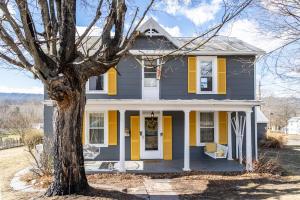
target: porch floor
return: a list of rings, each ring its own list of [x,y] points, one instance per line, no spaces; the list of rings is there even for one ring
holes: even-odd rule
[[[176,160],[169,160],[171,161],[163,160],[151,160],[129,161],[125,161],[126,172],[131,173],[170,173],[183,172],[183,165],[184,161],[181,159]],[[232,161],[225,159],[212,159],[208,158],[210,159],[206,159],[192,160],[190,162],[190,167],[192,171],[221,172],[239,172],[245,169],[243,165],[241,165],[236,161]],[[118,167],[118,161],[85,161],[86,169],[86,173],[112,172],[117,171]],[[103,167],[104,165],[108,166],[110,165],[109,169],[104,169]]]

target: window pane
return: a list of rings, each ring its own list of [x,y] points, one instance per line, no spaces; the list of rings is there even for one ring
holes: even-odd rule
[[[99,75],[101,76],[94,76],[89,79],[89,90],[104,90],[104,79],[103,75]]]
[[[207,76],[205,77],[210,76],[211,78],[212,74],[212,61],[202,61],[200,64],[201,73],[201,77],[203,76]]]
[[[90,128],[103,128],[104,126],[104,114],[102,113],[90,113],[89,118]]]
[[[144,59],[144,64],[145,68],[154,68],[155,69],[157,65],[157,59],[154,57],[150,57],[146,59]]]
[[[90,139],[89,143],[92,144],[104,144],[104,129],[90,129],[90,133],[89,137]]]
[[[212,77],[203,77],[203,75],[200,79],[200,90],[203,91],[212,91]]]
[[[145,67],[144,69],[144,73],[145,73],[149,72],[156,73],[156,67]]]
[[[156,78],[144,78],[144,86],[147,87],[156,87],[157,82]]]
[[[152,119],[151,117],[147,117],[146,119],[145,117],[145,150],[158,150],[158,118],[156,117]]]
[[[150,72],[144,74],[144,78],[155,78],[156,80],[156,73],[151,73],[153,72],[149,73]]]
[[[203,126],[204,128],[207,127],[212,127],[213,129],[214,125],[214,113],[210,112],[206,113],[200,113],[200,125],[201,129]]]
[[[200,142],[203,143],[214,142],[214,128],[200,128]]]

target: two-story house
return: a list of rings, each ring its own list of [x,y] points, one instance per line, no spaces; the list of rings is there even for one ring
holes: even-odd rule
[[[202,40],[198,39],[193,41],[191,37],[172,37],[154,19],[150,19],[138,29],[142,33],[135,41],[127,56],[121,59],[116,69],[110,69],[107,73],[97,77],[90,78],[86,85],[86,95],[87,101],[84,116],[82,141],[84,145],[94,146],[99,149],[99,154],[91,160],[98,161],[117,161],[119,171],[126,171],[126,161],[145,161],[144,166],[148,160],[155,161],[153,165],[165,166],[164,171],[172,168],[186,171],[197,170],[197,163],[204,163],[210,160],[219,160],[214,165],[219,165],[223,162],[238,162],[232,160],[239,157],[239,141],[243,141],[242,156],[246,161],[246,169],[251,171],[253,158],[257,155],[257,148],[255,114],[255,106],[260,104],[255,98],[255,59],[262,51],[235,38],[220,36],[215,37],[207,43],[198,47]],[[53,135],[53,105],[45,93],[44,121],[45,135]]]

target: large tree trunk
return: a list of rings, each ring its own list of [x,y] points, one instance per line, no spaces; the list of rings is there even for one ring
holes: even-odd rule
[[[62,195],[85,192],[89,188],[85,173],[81,133],[82,135],[82,123],[84,110],[86,101],[85,96],[85,88],[84,84],[78,84],[76,89],[73,88],[63,101],[57,101],[57,104],[55,114],[55,126],[54,157],[54,181],[47,191],[46,196]]]

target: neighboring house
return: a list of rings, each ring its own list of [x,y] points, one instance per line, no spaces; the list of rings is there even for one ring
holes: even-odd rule
[[[33,123],[32,126],[33,130],[34,129],[42,130],[43,128],[43,123]]]
[[[122,59],[116,67],[120,75],[114,69],[110,69],[106,74],[96,77],[92,77],[87,83],[86,97],[87,101],[84,116],[82,141],[84,145],[98,148],[99,155],[95,157],[85,157],[97,161],[112,161],[119,162],[119,171],[125,171],[125,161],[137,160],[144,161],[145,166],[149,160],[157,161],[155,165],[164,166],[166,172],[172,167],[186,171],[199,169],[196,164],[212,163],[206,169],[211,170],[215,167],[221,167],[223,163],[238,164],[234,161],[227,161],[237,157],[237,148],[235,130],[232,126],[231,120],[237,115],[244,127],[244,135],[243,158],[246,158],[246,166],[247,170],[252,170],[252,158],[256,158],[257,146],[254,108],[261,103],[255,99],[255,59],[262,51],[235,38],[219,36],[199,48],[196,46],[202,41],[199,39],[187,44],[183,49],[177,50],[193,38],[187,37],[171,37],[154,19],[150,19],[138,29],[142,34],[137,38],[128,55]],[[53,105],[45,93],[44,121],[45,134],[52,135],[52,130]],[[174,51],[171,56],[160,57],[169,54]],[[232,168],[228,167],[222,170],[229,170]],[[164,165],[160,163],[169,163]]]
[[[262,109],[258,108],[256,110],[256,115],[257,131],[257,137],[258,141],[264,138],[266,134],[268,127],[269,120],[268,119],[261,110]]]
[[[293,117],[289,119],[288,122],[288,123],[286,127],[286,133],[289,134],[300,134],[300,117]]]

